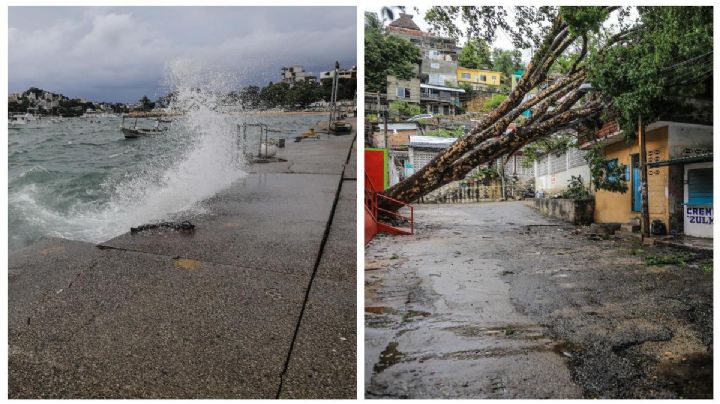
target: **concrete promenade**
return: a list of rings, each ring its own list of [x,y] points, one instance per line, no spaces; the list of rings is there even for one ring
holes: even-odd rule
[[[207,213],[193,216],[176,215],[176,221],[189,220],[196,226],[192,233],[169,230],[150,230],[134,234],[126,233],[98,245],[53,238],[45,239],[9,256],[9,398],[356,398],[356,150],[354,133],[343,136],[322,135],[320,140],[291,141],[278,154],[288,162],[252,165],[249,175],[205,202]]]

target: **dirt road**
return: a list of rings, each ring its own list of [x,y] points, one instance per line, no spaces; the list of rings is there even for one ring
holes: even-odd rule
[[[574,232],[574,226],[545,218],[521,202],[462,205],[421,205],[415,210],[419,228],[416,236],[377,238],[366,250],[366,397],[449,398],[587,398],[712,397],[712,264],[708,257],[642,245],[631,237],[592,240]],[[671,265],[647,265],[661,261],[675,262]]]

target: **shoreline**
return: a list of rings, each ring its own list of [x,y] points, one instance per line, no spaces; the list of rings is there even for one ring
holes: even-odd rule
[[[325,398],[356,399],[356,160],[355,133],[289,144],[278,153],[287,161],[251,165],[247,176],[204,201],[209,212],[192,218],[193,231],[158,229],[123,234],[98,244],[47,237],[9,255],[9,321],[8,394],[14,398],[93,398],[100,394],[105,398]],[[181,212],[174,220],[183,220]]]

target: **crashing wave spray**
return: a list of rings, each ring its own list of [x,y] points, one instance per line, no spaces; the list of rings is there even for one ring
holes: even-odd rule
[[[201,202],[211,197],[245,175],[243,158],[239,149],[236,126],[241,117],[221,113],[221,96],[227,93],[237,81],[231,76],[209,72],[196,63],[185,60],[177,60],[168,64],[166,75],[167,85],[174,90],[170,108],[184,114],[174,119],[168,131],[154,140],[160,142],[176,142],[181,146],[179,151],[157,157],[154,161],[142,162],[121,177],[115,177],[103,183],[103,189],[111,196],[103,202],[84,203],[73,206],[68,213],[61,214],[38,205],[30,206],[38,220],[45,221],[52,235],[72,239],[95,242],[103,241],[128,231],[133,226],[165,220],[177,212],[193,214],[204,212]]]

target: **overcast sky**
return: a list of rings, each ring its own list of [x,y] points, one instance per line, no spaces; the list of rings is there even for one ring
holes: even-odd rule
[[[412,5],[406,4],[405,9],[407,14],[413,15],[413,20],[421,29],[426,32],[430,30],[430,25],[424,19],[425,14],[430,8],[430,6],[418,5]],[[510,50],[515,48],[510,38],[503,30],[499,29],[494,42],[490,44],[491,48],[498,48]],[[521,49],[523,63],[528,63],[532,56],[532,49]],[[605,23],[606,28],[617,23],[617,14],[612,14]],[[514,18],[515,13],[513,7],[507,6],[506,8],[508,12],[511,25],[513,25]],[[467,29],[467,25],[459,19],[453,22],[463,31]],[[369,7],[367,11],[375,12],[382,18],[380,14],[382,7],[378,6],[376,7]],[[629,21],[632,21],[637,18],[637,11],[633,7],[630,14]],[[458,45],[463,46],[466,42],[467,38],[462,37],[458,41]],[[396,8],[395,13],[400,12]]]
[[[229,73],[239,86],[279,81],[280,67],[299,63],[315,74],[333,68],[335,60],[339,60],[342,67],[356,66],[356,12],[354,7],[9,7],[9,89],[11,93],[23,91],[32,86],[60,93],[70,97],[81,97],[96,101],[134,102],[144,95],[154,98],[164,94],[166,66],[179,59],[190,59],[211,70]]]

